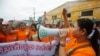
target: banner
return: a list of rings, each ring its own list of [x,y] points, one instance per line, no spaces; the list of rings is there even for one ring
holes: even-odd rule
[[[56,41],[52,41],[52,42],[51,46],[49,42],[47,43],[41,42],[37,42],[33,41],[35,42],[31,41],[17,41],[17,42],[3,43],[0,44],[0,56],[51,56],[55,53],[55,49],[57,44],[56,45]]]

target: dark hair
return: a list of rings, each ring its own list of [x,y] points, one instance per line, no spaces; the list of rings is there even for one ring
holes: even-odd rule
[[[96,21],[96,27],[99,27],[100,25],[100,21]]]
[[[3,18],[0,18],[0,24],[2,24],[3,20]]]
[[[64,27],[61,21],[59,21],[56,26],[59,27],[60,27],[60,24],[62,29]]]
[[[3,18],[0,18],[1,21],[3,21]]]
[[[49,26],[49,28],[52,28],[51,24],[46,24],[46,27]]]
[[[92,20],[91,20],[87,18],[81,18],[83,19],[78,19],[77,21],[78,25],[80,28],[81,29],[85,28],[87,32],[87,38],[88,36],[92,31],[92,30],[95,30],[94,34],[92,35],[90,39],[89,39],[93,48],[96,53],[96,56],[98,55],[99,49],[98,41],[97,41],[99,37],[99,32],[96,28],[94,29],[93,28],[93,24]]]
[[[58,24],[55,26],[59,26],[61,22],[60,21],[56,23]]]
[[[19,28],[21,25],[22,24],[26,25],[27,24],[23,22],[19,22]]]
[[[34,28],[37,29],[36,26],[36,24],[31,24],[31,28],[32,26],[36,27]]]

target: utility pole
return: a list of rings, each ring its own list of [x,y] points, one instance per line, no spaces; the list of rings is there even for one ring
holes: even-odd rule
[[[35,21],[35,8],[33,8],[33,13],[34,17],[33,17]]]

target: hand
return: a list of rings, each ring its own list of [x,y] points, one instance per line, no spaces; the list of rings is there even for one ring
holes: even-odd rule
[[[60,41],[60,45],[65,46],[66,42],[66,37],[68,33],[68,30],[66,29],[60,29],[59,31]]]
[[[63,9],[63,13],[62,11],[63,16],[66,16],[67,12],[67,11],[64,7]]]
[[[44,18],[46,21],[46,12],[44,12]]]

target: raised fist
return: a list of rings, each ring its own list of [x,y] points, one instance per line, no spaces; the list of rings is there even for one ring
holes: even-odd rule
[[[63,16],[66,16],[67,12],[67,11],[64,7],[63,9],[63,13],[62,11]]]

